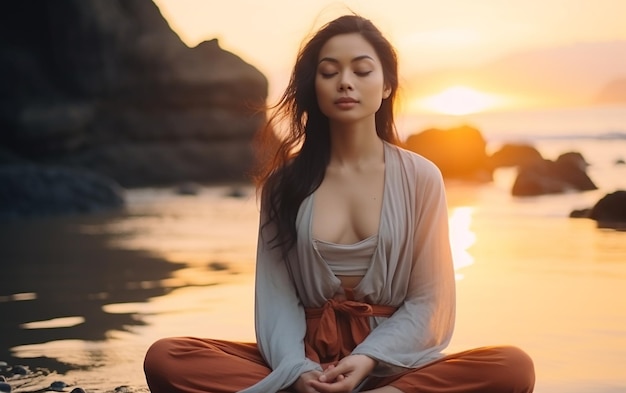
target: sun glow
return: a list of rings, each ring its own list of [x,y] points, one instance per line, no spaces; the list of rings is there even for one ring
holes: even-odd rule
[[[439,113],[450,115],[465,115],[473,113],[480,112],[497,107],[502,103],[502,99],[495,95],[481,92],[465,86],[453,86],[433,95],[420,100],[416,104],[418,108]]]

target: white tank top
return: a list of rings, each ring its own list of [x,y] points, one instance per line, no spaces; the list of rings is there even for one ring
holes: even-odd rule
[[[314,239],[313,244],[314,248],[327,264],[333,273],[338,276],[364,276],[371,264],[372,258],[378,242],[378,235],[373,235],[363,240],[353,244],[340,244]]]

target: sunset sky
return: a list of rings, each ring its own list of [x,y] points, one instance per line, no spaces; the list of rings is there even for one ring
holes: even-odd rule
[[[170,25],[187,45],[192,47],[204,40],[218,38],[222,48],[238,55],[261,70],[270,79],[270,98],[275,97],[285,84],[298,48],[305,36],[326,22],[351,10],[372,20],[395,45],[399,53],[401,74],[407,76],[443,68],[476,66],[514,52],[586,42],[626,40],[626,0],[445,0],[431,1],[385,0],[303,1],[281,0],[235,0],[219,2],[200,0],[154,0]],[[429,106],[444,103],[453,108],[455,99],[458,113],[464,112],[463,102],[472,102],[476,111],[493,105],[500,98],[485,95],[466,86],[449,86],[435,97],[428,97]]]

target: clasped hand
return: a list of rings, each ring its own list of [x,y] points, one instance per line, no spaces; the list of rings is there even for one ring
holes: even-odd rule
[[[363,379],[371,373],[376,364],[375,360],[365,355],[350,355],[340,360],[335,366],[331,365],[322,372],[318,371],[313,371],[302,374],[294,386],[297,393],[349,393],[353,391]]]

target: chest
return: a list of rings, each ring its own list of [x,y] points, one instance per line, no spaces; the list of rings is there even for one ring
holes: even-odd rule
[[[352,244],[377,234],[379,228],[384,199],[385,179],[385,167],[383,165],[365,172],[344,174],[329,172],[320,186],[315,192],[312,219],[312,236],[317,239],[340,244]]]

